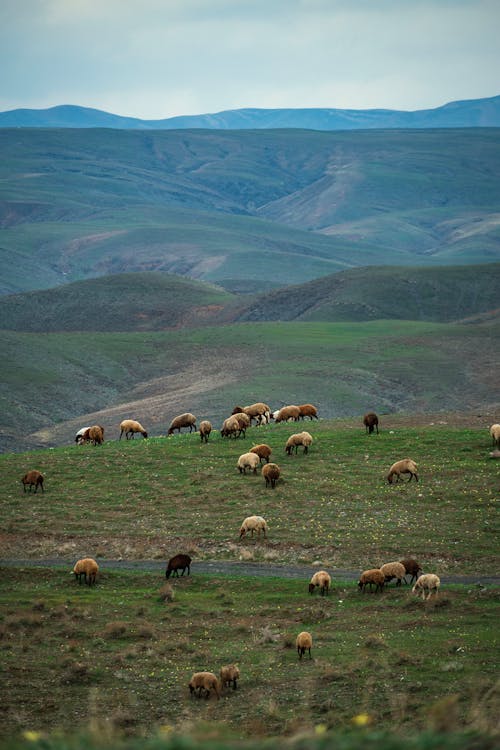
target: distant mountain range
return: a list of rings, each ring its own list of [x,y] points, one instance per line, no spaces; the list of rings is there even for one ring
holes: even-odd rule
[[[360,110],[325,108],[270,109],[250,108],[224,111],[217,113],[174,117],[157,120],[146,120],[113,114],[99,110],[72,105],[61,105],[46,109],[16,109],[0,113],[0,127],[100,128],[154,130],[196,128],[222,130],[294,128],[328,131],[335,130],[378,129],[492,127],[500,127],[500,96],[451,102],[437,108],[412,111],[381,109]]]

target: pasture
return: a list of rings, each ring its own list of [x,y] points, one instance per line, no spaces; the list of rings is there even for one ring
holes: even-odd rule
[[[498,586],[480,583],[482,575],[496,574],[498,528],[494,525],[500,465],[488,456],[491,446],[487,429],[453,425],[452,421],[381,416],[380,435],[366,435],[360,420],[325,421],[252,427],[245,438],[222,440],[216,431],[205,446],[197,434],[129,441],[109,439],[101,446],[75,446],[0,456],[3,559],[53,560],[35,569],[21,562],[3,567],[0,588],[4,699],[1,735],[6,741],[28,731],[41,740],[53,731],[89,733],[98,746],[125,737],[201,737],[219,742],[286,736],[329,737],[331,732],[388,732],[407,737],[424,732],[478,732],[487,746],[498,729],[497,653],[493,639],[498,615]],[[164,600],[164,561],[179,550],[190,553],[194,562],[210,560],[304,565],[328,569],[334,581],[329,597],[307,594],[308,579],[197,573],[169,581],[174,594]],[[360,593],[354,581],[344,580],[335,570],[373,567],[408,554],[416,555],[425,571],[447,576],[473,574],[479,583],[443,583],[438,600],[423,601],[412,596],[410,586],[388,586],[382,595]],[[234,660],[243,674],[237,691],[225,691],[220,701],[190,698],[187,683],[194,670],[216,671]],[[275,490],[266,489],[261,474],[239,475],[237,457],[257,442],[268,442],[283,475]],[[117,561],[103,570],[96,587],[79,586],[69,574],[75,559],[88,555]],[[420,481],[389,486],[384,479],[391,462],[408,454],[418,463]],[[252,512],[265,516],[269,525],[269,539],[237,541],[241,520]],[[284,446],[287,436],[306,428],[315,438],[308,455],[285,455]],[[23,493],[20,478],[29,467],[45,473],[45,494]],[[313,634],[313,659],[298,660],[294,636],[304,628]],[[119,558],[139,562],[136,570],[120,570]],[[140,560],[156,561],[157,570],[141,570]]]

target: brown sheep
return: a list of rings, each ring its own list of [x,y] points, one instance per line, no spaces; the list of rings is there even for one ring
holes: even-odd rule
[[[182,428],[186,428],[189,427],[190,434],[194,430],[196,433],[196,417],[191,413],[184,413],[174,418],[171,422],[168,431],[167,435],[173,435],[174,430],[178,430],[180,434]]]
[[[23,487],[24,492],[26,492],[26,487],[29,486],[30,493],[33,485],[35,488],[35,495],[39,486],[44,493],[43,481],[44,483],[44,476],[37,470],[30,470],[23,476],[21,480]]]
[[[187,569],[187,575],[190,575],[190,571],[191,557],[186,554],[178,554],[168,560],[165,576],[168,579],[172,573],[177,577],[179,577],[179,570],[182,570],[181,576],[183,576],[186,569]]]
[[[379,421],[378,416],[373,412],[369,412],[364,415],[363,420],[366,430],[367,434],[372,434],[375,428],[378,435],[379,433],[378,425]]]
[[[269,464],[269,460],[272,450],[267,444],[258,444],[260,445],[253,446],[250,450],[250,452],[257,454],[261,463],[263,458]]]
[[[372,585],[375,584],[375,594],[378,591],[382,592],[385,582],[385,577],[380,569],[370,569],[363,572],[357,585],[364,594],[367,585],[370,585],[370,591],[372,591]]]
[[[104,428],[99,425],[95,425],[90,427],[88,431],[88,435],[87,439],[95,445],[101,445],[104,441]]]
[[[298,421],[300,417],[299,407],[295,405],[289,405],[281,408],[275,418],[275,422],[278,423],[284,421],[290,421],[288,420]]]
[[[77,561],[73,569],[74,577],[79,580],[80,585],[83,577],[85,583],[86,583],[90,586],[95,583],[99,567],[96,561],[92,558],[84,558]]]
[[[298,405],[300,418],[304,420],[306,416],[312,420],[313,418],[318,419],[317,409],[314,405],[310,404],[301,404],[303,405]]]
[[[207,700],[209,697],[212,690],[219,700],[220,696],[220,691],[218,679],[212,672],[198,672],[193,674],[189,683],[190,695],[196,694],[199,698],[204,693]]]
[[[201,442],[205,442],[207,443],[212,429],[212,425],[210,421],[206,420],[200,421],[199,429]]]
[[[417,472],[418,468],[415,462],[411,458],[406,458],[396,462],[391,466],[387,476],[387,480],[391,485],[395,479],[392,478],[396,477],[396,481],[402,481],[401,474],[410,474],[409,481],[413,478],[418,482],[418,476]]]
[[[411,575],[410,584],[417,579],[419,575],[422,571],[420,564],[413,558],[406,558],[400,561],[404,567],[406,572],[405,579],[404,579],[406,584],[406,575]]]
[[[268,463],[263,466],[262,470],[262,474],[265,480],[266,488],[269,484],[274,490],[276,484],[280,477],[280,469],[278,465],[274,463]]]
[[[220,682],[222,688],[229,687],[232,683],[233,690],[237,690],[237,681],[240,676],[240,671],[238,667],[234,664],[230,664],[222,667],[220,671]]]

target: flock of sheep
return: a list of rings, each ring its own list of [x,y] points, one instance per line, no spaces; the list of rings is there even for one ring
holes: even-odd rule
[[[358,582],[359,590],[364,593],[369,586],[370,591],[381,592],[387,583],[396,578],[396,586],[407,583],[406,576],[411,576],[410,584],[415,582],[411,591],[425,600],[438,595],[440,584],[439,576],[433,573],[423,574],[420,564],[412,558],[406,558],[398,562],[389,562],[378,568],[363,571]],[[274,412],[262,401],[246,407],[235,407],[230,417],[224,420],[220,430],[221,437],[234,438],[245,435],[246,430],[254,421],[258,425],[266,424],[273,420],[277,423],[285,421],[305,419],[318,419],[317,408],[311,404],[285,406]],[[224,687],[232,686],[236,690],[240,672],[236,665],[232,664],[221,667],[219,679],[213,672],[195,672],[189,682],[190,695],[208,698],[213,693],[219,698]],[[280,466],[269,461],[273,449],[263,443],[253,447],[238,458],[237,470],[244,475],[247,469],[255,474],[264,460],[264,465],[261,470],[267,486],[275,487],[280,477]],[[408,481],[418,481],[418,467],[412,459],[406,458],[393,463],[386,477],[389,483],[402,480],[403,475],[409,475]],[[90,586],[96,582],[99,566],[93,558],[84,558],[76,562],[72,572],[79,583],[83,581]],[[243,519],[239,534],[240,541],[248,534],[267,537],[268,527],[266,520],[257,514]],[[172,575],[190,575],[191,558],[185,554],[177,554],[168,561],[165,575],[167,579]],[[74,438],[78,444],[89,443],[96,445],[104,443],[104,429],[100,424],[80,429]],[[289,436],[284,451],[289,455],[302,446],[305,455],[314,441],[309,432],[303,431]],[[316,589],[324,596],[328,595],[332,580],[328,572],[321,570],[314,573],[309,584],[309,593],[313,594]],[[195,416],[188,412],[174,418],[168,427],[168,435],[181,430],[197,431]],[[137,433],[147,439],[148,433],[137,420],[126,419],[121,422],[119,440],[124,434],[126,440],[133,439]],[[43,493],[44,477],[38,470],[30,470],[21,479],[25,491],[34,487],[35,494],[40,486]],[[299,660],[307,653],[311,659],[312,637],[308,631],[297,634],[296,644]],[[375,413],[369,411],[362,420],[368,433],[378,432],[379,419]],[[495,450],[493,455],[500,454],[500,424],[494,424],[489,428]],[[203,419],[198,428],[201,441],[208,442],[212,429],[211,422]]]

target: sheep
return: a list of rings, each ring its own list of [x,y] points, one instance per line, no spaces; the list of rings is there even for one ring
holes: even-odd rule
[[[243,412],[249,416],[251,421],[255,420],[257,424],[261,424],[263,416],[267,419],[271,412],[270,407],[266,404],[262,402],[257,402],[251,405],[243,407]]]
[[[430,598],[433,590],[437,599],[440,582],[440,578],[435,574],[422,574],[417,580],[412,589],[412,593],[417,594],[422,593],[422,599],[425,600]],[[429,592],[426,598],[426,592]]]
[[[358,586],[364,594],[365,589],[368,584],[370,585],[370,591],[372,591],[372,584],[375,584],[375,594],[378,591],[382,592],[384,585],[385,581],[385,577],[380,569],[370,569],[363,572],[360,577],[358,584]]]
[[[266,487],[269,485],[274,489],[280,477],[280,467],[275,463],[268,463],[263,466],[262,471],[262,475],[264,478]]]
[[[96,579],[99,569],[97,562],[92,558],[82,558],[76,562],[72,572],[74,573],[75,577],[81,585],[82,579],[90,586],[96,582]]]
[[[372,434],[375,428],[378,435],[379,433],[378,425],[379,423],[378,416],[373,412],[369,412],[364,415],[363,420],[366,430],[367,434]]]
[[[312,444],[313,440],[312,436],[308,432],[304,431],[303,432],[291,435],[288,439],[285,448],[285,452],[290,456],[295,447],[295,453],[297,454],[299,446],[303,446],[303,452],[308,454],[308,447]]]
[[[243,412],[231,416],[239,423],[240,428],[245,435],[246,428],[250,427],[251,421],[249,416]]]
[[[401,581],[405,579],[406,573],[406,568],[402,563],[398,562],[390,562],[382,565],[380,569],[384,577],[386,583],[395,578],[397,579],[397,586],[401,586]]]
[[[207,442],[212,429],[212,425],[210,421],[206,420],[200,421],[199,429],[201,442]]]
[[[309,657],[311,660],[312,637],[310,633],[306,631],[301,631],[303,632],[299,633],[296,639],[296,645],[298,654],[300,660],[302,657],[305,654],[306,650],[309,652]]]
[[[126,439],[133,439],[136,433],[142,434],[145,439],[148,437],[148,434],[141,424],[137,420],[126,419],[121,422],[120,427],[120,435],[119,439],[121,440],[123,434],[125,434]]]
[[[331,584],[331,577],[326,571],[322,570],[314,573],[309,584],[309,592],[310,594],[314,593],[316,587],[319,587],[321,595],[327,595]]]
[[[416,482],[418,482],[417,465],[411,458],[406,458],[396,462],[391,466],[386,480],[391,484],[394,482],[393,477],[396,476],[396,481],[401,481],[401,474],[410,474],[409,482],[414,478]]]
[[[34,493],[36,494],[39,486],[44,493],[43,481],[44,483],[44,476],[37,470],[30,470],[22,477],[21,481],[23,485],[23,491],[26,492],[26,487],[29,486],[30,493],[33,485],[35,488]]]
[[[290,406],[285,406],[280,409],[277,416],[275,418],[275,422],[278,423],[284,421],[290,421],[288,420],[298,421],[300,417],[299,407],[295,405],[288,405]]]
[[[94,425],[89,428],[88,433],[88,438],[87,436],[88,441],[93,443],[93,445],[101,445],[104,441],[104,428],[99,425]]]
[[[186,554],[178,554],[168,560],[165,576],[168,579],[172,573],[174,576],[179,577],[178,570],[183,569],[181,574],[183,577],[185,569],[187,569],[187,575],[190,575],[190,571],[191,557]]]
[[[500,448],[500,424],[496,423],[491,426],[489,431],[492,438],[492,444],[498,448],[499,450]]]
[[[252,452],[248,452],[241,455],[240,456],[237,463],[237,467],[240,473],[246,474],[246,470],[247,468],[253,471],[255,475],[257,472],[257,468],[260,464],[260,460],[258,455]]]
[[[233,690],[237,690],[237,681],[240,676],[240,671],[238,667],[234,664],[224,666],[220,668],[220,680],[221,688],[228,687],[232,684]]]
[[[422,570],[420,565],[415,559],[411,558],[406,558],[400,561],[405,568],[406,574],[404,579],[407,584],[406,575],[411,575],[410,583],[417,579]]]
[[[220,697],[219,683],[215,674],[211,672],[197,672],[193,674],[189,682],[190,695],[197,694],[199,698],[204,691],[206,699],[208,699],[212,690],[216,695],[218,700]]]
[[[240,533],[239,538],[240,540],[250,531],[252,538],[255,530],[257,532],[259,539],[262,530],[264,538],[266,538],[268,527],[267,523],[263,517],[254,515],[255,516],[250,516],[244,519],[240,528]]]
[[[299,416],[303,421],[308,416],[312,422],[312,418],[318,419],[317,409],[314,405],[310,404],[304,404],[298,405],[299,411]]]
[[[75,438],[75,442],[80,445],[86,442],[87,436],[90,429],[90,425],[86,427],[82,428],[76,433]]]
[[[179,415],[172,420],[168,429],[168,435],[172,435],[175,429],[180,433],[181,429],[185,427],[189,427],[190,434],[194,430],[196,433],[196,417],[192,414],[190,412]]]
[[[263,458],[269,464],[269,458],[273,450],[266,444],[259,444],[254,446],[249,451],[256,454],[259,456],[259,460],[261,463]]]
[[[237,415],[233,415],[224,420],[220,430],[221,437],[229,437],[233,436],[236,438],[240,436],[242,432],[245,438],[245,429],[241,427],[239,420],[237,419]]]

